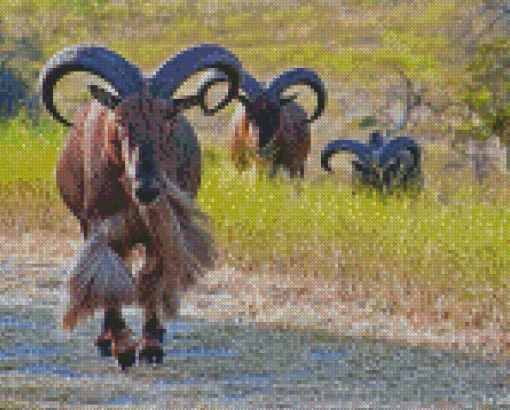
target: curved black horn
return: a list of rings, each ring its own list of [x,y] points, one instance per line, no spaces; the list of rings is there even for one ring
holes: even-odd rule
[[[238,96],[242,70],[240,62],[235,55],[228,50],[218,45],[205,44],[191,47],[176,54],[166,62],[155,72],[150,81],[150,90],[153,96],[159,98],[169,100],[182,83],[192,75],[199,71],[206,69],[216,69],[225,75],[229,78],[229,91],[226,98],[213,110],[214,112],[224,107]],[[210,113],[211,109],[205,112]]]
[[[249,105],[251,101],[260,98],[263,94],[263,89],[260,83],[243,70],[241,88],[237,98],[245,105]],[[227,82],[228,78],[222,73],[215,69],[206,74],[199,83],[198,92],[201,95],[205,95],[211,87],[220,82]],[[209,115],[213,114],[221,108],[219,105],[212,109],[209,109],[205,104],[205,99],[201,99],[200,103],[201,109]]]
[[[369,145],[374,147],[379,148],[383,146],[384,142],[384,138],[382,134],[378,131],[374,131],[376,132],[372,132],[369,136]]]
[[[242,82],[241,87],[246,96],[248,101],[253,102],[259,99],[263,96],[264,89],[262,84],[258,81],[255,78],[245,71],[243,71]]]
[[[211,87],[221,82],[228,82],[228,77],[227,77],[216,69],[215,69],[208,72],[202,79],[199,83],[198,90],[198,95],[205,96]],[[223,101],[215,107],[211,109],[207,107],[205,102],[205,98],[200,98],[199,105],[206,115],[212,115],[224,107]],[[236,98],[244,104],[248,104],[248,98],[241,93],[242,88]]]
[[[413,140],[409,138],[405,137],[399,137],[392,140],[385,144],[380,153],[379,158],[379,166],[383,167],[386,164],[393,158],[398,157],[399,153],[406,150],[411,152],[414,158],[415,164],[419,163],[421,158],[421,147]]]
[[[284,90],[293,85],[302,84],[310,86],[314,90],[317,95],[317,107],[314,114],[306,121],[310,123],[316,120],[322,113],[326,104],[327,95],[325,87],[319,75],[312,70],[304,68],[296,68],[284,72],[270,82],[267,88],[268,97],[273,98],[279,101]]]
[[[241,90],[242,94],[238,95],[240,100],[247,100],[255,101],[260,98],[263,94],[263,86],[253,77],[245,71],[242,71],[242,77]],[[228,80],[226,76],[217,70],[213,70],[203,78],[200,83],[200,89],[207,91],[210,87],[219,82],[226,81]]]
[[[121,56],[103,47],[91,45],[78,45],[63,49],[49,60],[42,71],[40,77],[40,90],[43,103],[55,119],[68,126],[72,126],[58,111],[55,105],[54,98],[54,88],[57,82],[64,76],[72,72],[81,71],[86,71],[99,76],[110,83],[123,97],[141,92],[144,84],[144,80],[138,68],[134,65],[126,60]]]
[[[409,178],[412,174],[417,175],[421,173],[421,147],[413,140],[406,137],[399,137],[387,143],[380,152],[378,158],[378,168],[382,174],[379,181],[380,186],[390,186],[395,177],[397,180]],[[406,158],[409,152],[412,156],[411,160],[412,164],[406,164]]]
[[[395,126],[395,128],[386,132],[387,137],[390,137],[391,134],[394,134],[404,129],[408,122],[411,112],[413,108],[419,106],[421,103],[421,98],[415,95],[415,92],[413,84],[410,78],[405,75],[404,70],[398,69],[399,76],[406,82],[406,106],[403,113],[403,117],[401,121]]]
[[[372,153],[379,147],[372,146],[362,143],[350,140],[337,140],[331,142],[322,150],[321,157],[321,165],[324,170],[331,172],[332,170],[329,164],[330,158],[337,153],[341,151],[347,151],[357,155],[360,161],[370,163],[372,162]]]
[[[216,69],[215,69],[208,72],[202,79],[199,83],[198,88],[198,94],[205,96],[211,87],[212,87],[218,83],[224,82],[228,82],[228,78]],[[203,111],[208,115],[212,115],[218,111],[221,104],[217,106],[210,110],[205,103],[205,97],[200,100],[200,106]]]

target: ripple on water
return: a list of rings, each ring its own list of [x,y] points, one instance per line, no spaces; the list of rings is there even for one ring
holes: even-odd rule
[[[141,405],[146,400],[141,400],[139,397],[132,395],[131,396],[127,395],[123,395],[121,394],[112,399],[106,401],[102,401],[100,405]]]
[[[85,377],[89,378],[95,376],[90,374],[85,374],[74,371],[70,369],[65,365],[60,365],[45,363],[38,362],[28,366],[23,366],[16,369],[17,372],[34,375],[42,375],[66,377],[78,378]]]
[[[347,352],[346,350],[342,350],[338,352],[336,352],[329,350],[322,350],[318,351],[313,351],[309,353],[309,357],[314,360],[317,361],[336,361],[347,356]]]
[[[255,375],[246,373],[239,376],[220,377],[219,380],[226,391],[223,396],[229,401],[237,401],[245,399],[252,395],[257,394],[265,395],[270,394],[274,394],[276,391],[276,375],[268,373],[263,373]]]
[[[51,376],[59,378],[79,378],[79,391],[83,393],[83,380],[92,379],[103,387],[114,376],[119,384],[127,379],[148,383],[160,395],[168,389],[173,392],[179,389],[179,385],[190,385],[192,390],[201,391],[200,395],[235,402],[234,407],[240,407],[239,401],[256,400],[266,395],[292,399],[301,397],[302,403],[308,402],[317,394],[324,400],[337,403],[347,397],[351,398],[368,390],[367,402],[374,398],[384,401],[389,393],[397,401],[403,401],[410,393],[414,401],[431,402],[438,396],[453,400],[466,399],[499,403],[507,399],[507,385],[503,378],[508,372],[508,364],[499,370],[487,364],[475,364],[466,358],[455,355],[431,353],[427,350],[396,348],[392,347],[382,356],[362,343],[354,344],[350,342],[311,346],[306,339],[301,342],[302,349],[295,352],[292,334],[281,336],[271,334],[271,339],[264,333],[253,334],[251,330],[236,332],[235,340],[230,337],[230,327],[178,320],[164,323],[170,342],[164,347],[167,359],[177,359],[169,368],[176,366],[179,371],[188,369],[189,376],[182,380],[175,377],[175,372],[154,372],[149,379],[135,377],[140,372],[107,374],[98,370],[97,366],[116,366],[112,358],[110,364],[95,356],[91,356],[92,333],[98,330],[99,321],[84,328],[84,334],[75,333],[74,342],[68,345],[62,344],[60,328],[52,320],[48,309],[23,311],[8,309],[0,319],[0,329],[7,333],[11,330],[16,340],[29,336],[22,345],[6,345],[0,340],[0,364],[3,368],[2,376],[21,373],[23,378],[27,375],[41,375],[44,381]],[[137,406],[152,401],[141,386],[142,393],[136,394],[132,391],[118,395],[109,390],[101,397],[108,400],[96,404],[119,406]],[[39,337],[39,333],[48,333],[50,341],[44,345]],[[78,361],[81,367],[76,368],[66,355]],[[133,317],[139,329],[142,325],[138,315]],[[89,360],[90,367],[86,372],[81,366]],[[207,389],[208,385],[217,393],[214,397]],[[72,399],[84,403],[73,393]],[[258,359],[262,354],[266,359]]]
[[[284,377],[291,378],[311,377],[311,376],[315,374],[315,371],[311,369],[305,369],[307,370],[302,370],[298,372],[294,373],[288,373],[284,375]]]
[[[0,318],[0,329],[26,330],[39,329],[54,329],[57,327],[47,322],[32,322],[26,321],[18,317],[13,317],[5,316]]]
[[[62,355],[62,354],[71,353],[71,350],[65,349],[61,346],[55,345],[51,345],[38,344],[34,345],[18,345],[13,348],[4,350],[0,350],[0,360],[7,360],[11,358],[41,357],[47,357],[52,356],[57,354]]]
[[[233,351],[224,348],[218,349],[208,349],[203,346],[191,348],[185,349],[175,349],[167,350],[166,353],[167,356],[182,357],[220,357],[222,358],[229,357],[233,358],[237,356]]]

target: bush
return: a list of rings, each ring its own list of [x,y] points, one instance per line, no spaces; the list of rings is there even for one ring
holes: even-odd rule
[[[27,65],[27,60],[32,62],[39,61],[42,57],[42,45],[38,43],[36,38],[23,37],[20,39],[14,38],[3,33],[0,26],[0,122],[5,122],[18,115],[20,108],[25,107],[30,118],[36,125],[39,119],[39,102],[38,93],[32,90],[36,85],[39,74],[38,70]]]

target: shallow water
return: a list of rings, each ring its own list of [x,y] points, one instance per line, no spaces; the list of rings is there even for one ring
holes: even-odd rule
[[[100,317],[74,334],[69,341],[57,326],[57,321],[48,308],[25,308],[22,314],[16,314],[14,309],[3,306],[0,310],[0,363],[1,395],[7,398],[23,392],[33,401],[62,401],[69,405],[142,406],[163,403],[172,396],[180,397],[188,395],[191,401],[201,399],[210,404],[239,406],[250,402],[262,404],[270,396],[274,406],[286,403],[312,408],[319,403],[334,405],[364,402],[372,406],[413,403],[432,404],[437,401],[455,403],[465,408],[483,404],[504,404],[508,397],[508,365],[493,365],[458,354],[435,353],[426,349],[397,347],[374,341],[346,339],[331,340],[312,333],[277,330],[258,330],[247,326],[180,319],[167,324],[164,364],[155,365],[138,364],[127,372],[121,372],[112,358],[102,359],[92,344],[100,328]],[[126,314],[127,319],[135,331],[135,337],[140,335],[141,315]]]
[[[262,330],[240,323],[224,323],[182,318],[165,323],[166,333],[164,363],[156,365],[137,364],[126,372],[121,371],[113,358],[101,358],[93,343],[100,331],[102,317],[101,313],[69,335],[62,332],[59,319],[63,310],[62,298],[26,300],[1,297],[0,316],[0,402],[10,400],[39,407],[92,407],[197,408],[239,408],[243,407],[268,408],[336,408],[363,407],[390,408],[427,406],[467,408],[510,403],[508,392],[509,364],[492,364],[457,353],[439,353],[423,348],[398,347],[382,341],[336,337],[320,333],[285,330]],[[138,308],[126,308],[123,313],[136,338],[141,337],[142,315]]]

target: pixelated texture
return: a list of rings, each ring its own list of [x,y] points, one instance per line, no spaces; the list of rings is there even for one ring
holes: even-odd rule
[[[257,0],[193,1],[81,0],[66,3],[13,1],[0,5],[0,407],[31,408],[408,408],[434,407],[475,408],[507,405],[509,364],[508,223],[508,103],[510,7],[503,1],[399,1]]]

